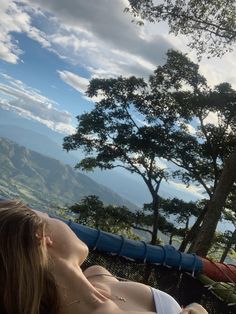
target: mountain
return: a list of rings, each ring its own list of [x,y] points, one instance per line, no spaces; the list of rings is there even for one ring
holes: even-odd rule
[[[5,110],[0,108],[0,136],[8,138],[17,143],[46,156],[57,159],[74,167],[84,156],[83,152],[80,150],[67,152],[63,151],[62,146],[64,135],[54,131],[42,124],[36,121],[24,118],[13,112]],[[141,177],[121,169],[103,170],[95,169],[95,171],[89,173],[83,172],[93,180],[100,184],[112,189],[121,196],[137,206],[142,207],[144,203],[148,203],[151,202],[151,195]],[[187,193],[173,185],[163,182],[160,189],[161,196],[168,198],[176,197],[187,200],[185,201],[195,200],[196,198],[191,192]]]
[[[55,158],[66,164],[75,165],[78,160],[75,156],[73,156],[62,149],[62,145],[60,145],[56,142],[47,136],[26,128],[15,125],[4,124],[0,124],[0,136],[11,140],[29,149],[37,152],[52,158]],[[62,143],[62,137],[60,142]]]
[[[78,201],[86,195],[97,195],[104,203],[125,206],[133,210],[138,209],[135,205],[124,199],[111,190],[97,183],[87,176],[76,171],[70,166],[62,163],[56,159],[50,158],[19,145],[5,138],[0,138],[0,195],[11,198],[19,197],[32,206],[44,209],[57,205],[62,206],[66,204],[71,205]]]
[[[4,111],[0,109],[0,137],[7,138],[31,150],[33,150],[46,156],[57,159],[64,163],[68,164],[74,167],[78,161],[84,157],[83,153],[79,151],[70,152],[68,153],[62,149],[63,135],[55,132],[42,125],[39,127],[37,122],[33,122],[19,117],[15,117],[14,113],[4,113]],[[134,175],[116,169],[104,171],[97,169],[94,172],[84,173],[99,184],[109,187],[112,186],[114,191],[115,191],[124,198],[137,205],[137,206],[141,206],[145,203],[150,202],[150,194],[145,184],[134,178]],[[47,134],[45,129],[49,130],[48,136]],[[34,127],[33,130],[30,128]]]

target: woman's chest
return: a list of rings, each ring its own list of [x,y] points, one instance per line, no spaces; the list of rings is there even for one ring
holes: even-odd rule
[[[150,287],[143,284],[132,282],[116,282],[103,279],[105,280],[100,280],[93,281],[93,285],[103,293],[115,303],[116,303],[119,308],[126,311],[149,312],[155,312],[155,307],[152,292]]]

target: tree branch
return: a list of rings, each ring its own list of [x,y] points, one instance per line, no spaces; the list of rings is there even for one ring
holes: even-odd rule
[[[185,170],[189,171],[189,173],[191,173],[194,177],[195,175],[196,180],[203,186],[210,198],[211,198],[212,194],[212,193],[206,184],[200,176],[194,171],[186,165],[182,165],[177,162],[173,159],[170,159],[171,163],[172,162],[177,166]]]
[[[135,229],[147,232],[152,235],[152,231],[151,231],[148,229],[136,226],[137,225],[129,224],[130,226],[131,227]]]

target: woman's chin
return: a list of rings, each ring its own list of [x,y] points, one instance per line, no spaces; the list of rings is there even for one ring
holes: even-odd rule
[[[80,265],[85,261],[88,256],[89,252],[88,246],[84,244],[83,249],[82,248],[80,253],[81,257],[81,260]]]

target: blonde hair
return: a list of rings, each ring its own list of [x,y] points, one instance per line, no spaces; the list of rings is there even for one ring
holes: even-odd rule
[[[46,226],[46,221],[18,200],[11,201],[0,201],[0,278],[1,282],[0,287],[0,314],[58,314],[60,306],[58,289],[54,278],[49,269],[49,264],[44,242],[39,240],[38,235],[43,237]]]

